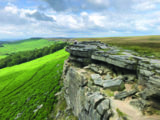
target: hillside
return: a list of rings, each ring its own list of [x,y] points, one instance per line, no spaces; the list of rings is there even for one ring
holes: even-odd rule
[[[60,50],[60,51],[29,62],[11,67],[3,68],[5,69],[0,69],[0,118],[1,120],[12,119],[19,119],[23,120],[36,119],[38,120],[47,119],[49,114],[50,114],[54,107],[54,103],[58,102],[57,101],[55,94],[56,93],[60,90],[61,86],[60,87],[59,81],[61,77],[64,60],[66,60],[67,59],[69,54],[63,50]],[[36,43],[38,42],[42,43],[41,40],[40,41],[36,41]],[[29,43],[22,43],[23,45]],[[39,46],[34,45],[38,48]],[[19,47],[23,49],[20,45]],[[27,50],[28,48],[27,47],[25,46]]]
[[[2,43],[3,47],[0,47],[0,59],[5,57],[9,54],[18,52],[22,51],[26,51],[31,50],[42,48],[46,46],[48,46],[54,44],[54,41],[50,41],[45,39],[31,39],[27,40],[18,41],[11,43],[3,44]]]
[[[123,48],[133,50],[140,53],[142,55],[147,56],[151,56],[155,58],[160,58],[160,36],[156,35],[158,36],[139,36],[123,37],[114,37],[98,38],[76,38],[77,40],[82,41],[100,41],[111,45],[115,45]]]

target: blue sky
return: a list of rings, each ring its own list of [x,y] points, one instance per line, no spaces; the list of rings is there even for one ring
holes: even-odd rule
[[[13,39],[18,38],[41,37],[96,37],[119,36],[127,36],[150,35],[160,35],[160,0],[4,0],[0,2],[0,39]]]

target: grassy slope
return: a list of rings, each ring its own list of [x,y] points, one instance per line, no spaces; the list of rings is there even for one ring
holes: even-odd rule
[[[67,59],[68,55],[64,50],[61,50],[55,53],[23,64],[15,66],[2,69],[0,69],[0,120],[13,119],[15,119],[17,115],[20,115],[19,119],[23,120],[36,119],[38,120],[45,119],[52,110],[53,109],[53,105],[56,101],[56,99],[54,95],[60,88],[59,81],[62,73],[62,69],[63,65],[65,59]],[[39,105],[43,105],[43,107],[35,113],[33,112]]]
[[[2,55],[1,54],[0,59],[2,59],[6,57],[8,56],[6,55]]]
[[[125,37],[114,37],[98,38],[77,38],[77,40],[83,41],[90,40],[88,41],[92,40],[96,40],[96,41],[98,40],[108,44],[114,45],[125,48],[126,49],[130,49],[138,52],[143,55],[145,54],[145,55],[149,56],[153,55],[157,58],[160,58],[160,36],[156,35],[158,36],[141,36]]]
[[[0,47],[0,58],[2,58],[6,56],[6,54],[9,54],[17,52],[22,51],[32,50],[38,48],[43,48],[44,46],[48,46],[52,44],[54,44],[54,43],[53,41],[49,41],[45,39],[40,39],[36,40],[38,39],[35,39],[31,40],[26,40],[18,42],[6,44],[3,44],[4,47]]]

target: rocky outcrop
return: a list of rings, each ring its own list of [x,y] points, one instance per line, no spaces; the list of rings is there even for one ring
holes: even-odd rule
[[[108,89],[120,90],[124,88],[124,84],[122,79],[118,78],[113,79],[109,78],[111,79],[105,79],[107,80],[103,79],[102,78],[99,74],[93,74],[92,73],[91,78],[93,81],[93,82],[95,85],[103,87],[105,89],[110,88]]]
[[[132,105],[139,106],[137,105],[145,102],[135,102],[138,101],[146,101],[147,105],[138,105],[143,106],[139,110],[143,111],[147,110],[148,111],[153,110],[158,111],[160,110],[153,106],[160,105],[160,103],[156,101],[160,99],[160,61],[141,57],[136,53],[128,50],[124,50],[106,45],[100,42],[80,42],[80,43],[73,45],[68,46],[66,49],[70,54],[69,60],[65,62],[63,75],[64,83],[65,98],[67,102],[68,107],[70,107],[75,115],[81,120],[99,120],[118,119],[116,118],[122,119],[125,117],[120,113],[125,109],[122,107],[116,107],[117,101],[124,102],[124,105],[128,106]],[[128,115],[132,120],[135,116]],[[147,118],[142,116],[137,116],[143,119]]]
[[[65,93],[65,97],[68,105],[73,111],[74,115],[78,116],[80,120],[98,120],[102,119],[104,120],[108,119],[111,114],[110,105],[110,101],[108,97],[103,94],[99,92],[95,92],[90,90],[91,88],[86,84],[89,82],[87,76],[87,71],[80,69],[76,68],[72,66],[68,70],[64,81]]]
[[[114,98],[116,99],[120,99],[120,100],[133,95],[136,94],[137,90],[133,90],[128,92],[126,91],[121,92],[117,94],[116,94]]]

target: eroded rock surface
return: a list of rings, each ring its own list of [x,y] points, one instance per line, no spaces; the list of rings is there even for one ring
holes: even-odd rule
[[[154,114],[153,110],[158,114],[160,114],[160,110],[159,108],[160,102],[158,102],[160,99],[160,61],[141,57],[136,53],[129,51],[122,50],[115,47],[111,47],[102,43],[98,42],[80,42],[80,43],[66,47],[66,51],[70,52],[70,57],[68,61],[65,62],[63,75],[64,83],[65,98],[68,106],[79,119],[80,120],[114,120],[126,118],[133,120],[137,117],[129,113],[128,109],[134,112],[138,111],[144,114],[136,114],[138,119],[139,120],[147,119],[152,120],[157,120],[160,116],[156,114],[156,117],[151,116],[145,116],[144,113],[146,114],[150,113]],[[118,103],[124,105],[124,108],[119,105]]]
[[[87,75],[86,71],[84,70],[73,67],[70,67],[67,74],[65,79],[65,83],[68,82],[68,84],[65,84],[64,88],[65,86],[66,93],[65,97],[67,101],[68,105],[72,109],[74,114],[80,118],[78,119],[85,120],[97,120],[102,119],[105,111],[106,114],[107,110],[110,110],[110,103],[109,98],[97,91],[98,92],[92,92],[88,86],[86,85],[86,81],[87,83],[89,79],[86,77]],[[105,109],[104,107],[103,109],[102,105],[107,102]],[[98,78],[98,74],[97,76],[96,75],[91,77],[96,78]],[[110,111],[109,113],[108,111],[108,118],[111,114]],[[86,73],[86,76],[83,75]]]

